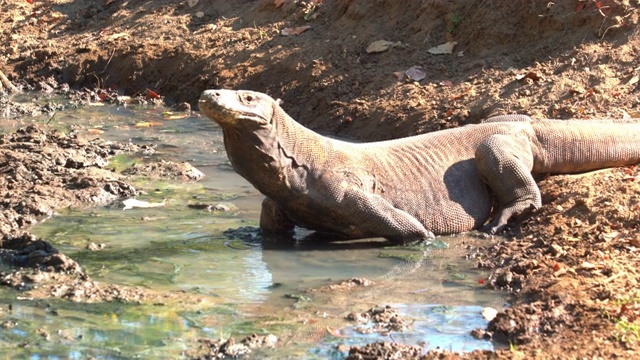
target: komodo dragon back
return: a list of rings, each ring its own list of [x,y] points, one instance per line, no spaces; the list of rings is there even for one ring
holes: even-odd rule
[[[430,239],[436,234],[452,234],[479,228],[491,233],[499,232],[511,217],[521,215],[541,206],[541,195],[532,175],[545,174],[574,173],[640,162],[640,124],[593,121],[532,120],[524,115],[513,115],[489,119],[486,123],[472,125],[388,141],[368,143],[353,143],[324,137],[304,127],[291,118],[274,99],[265,94],[251,91],[209,90],[202,93],[199,104],[202,112],[222,127],[227,154],[234,169],[265,195],[259,225],[266,232],[288,233],[296,226],[333,234],[340,238],[384,237],[396,243],[405,244]]]

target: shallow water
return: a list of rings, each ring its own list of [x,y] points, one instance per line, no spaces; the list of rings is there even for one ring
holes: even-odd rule
[[[66,210],[34,228],[33,233],[50,241],[62,251],[78,261],[95,281],[142,287],[167,293],[180,291],[201,299],[200,303],[135,304],[123,303],[77,304],[60,300],[28,300],[12,290],[0,288],[0,315],[4,328],[0,333],[0,353],[6,357],[57,358],[176,358],[200,337],[223,338],[272,333],[279,338],[276,349],[257,350],[265,356],[301,358],[341,358],[346,354],[336,349],[337,345],[361,345],[378,340],[395,341],[461,351],[493,348],[491,343],[470,338],[469,330],[487,325],[481,314],[484,306],[499,307],[503,306],[503,294],[484,289],[479,283],[488,274],[473,268],[473,261],[464,260],[462,246],[479,240],[462,236],[438,239],[433,245],[416,249],[392,247],[380,239],[375,240],[326,243],[307,238],[308,232],[300,230],[294,240],[260,239],[254,228],[225,235],[224,230],[257,225],[262,197],[252,186],[233,172],[224,153],[221,131],[209,120],[197,117],[168,121],[163,118],[163,109],[145,108],[88,107],[55,115],[48,125],[64,130],[75,123],[105,132],[99,135],[111,140],[158,144],[156,158],[178,161],[187,160],[207,176],[195,185],[163,181],[141,181],[136,186],[148,192],[137,199],[153,202],[168,201],[165,207],[124,210],[121,202],[98,208]],[[389,335],[363,334],[356,331],[357,325],[343,319],[349,312],[363,312],[376,305],[390,305],[399,311],[411,325],[406,331]],[[373,286],[346,291],[308,291],[355,277],[367,278],[375,282]],[[186,207],[195,202],[226,205],[230,211],[210,212]],[[29,121],[43,122],[51,119],[44,118],[5,122],[7,131]],[[116,160],[124,163],[146,161],[141,157],[125,157]],[[135,128],[139,122],[162,122],[161,126]],[[86,248],[89,243],[104,244],[102,250],[90,251]],[[340,333],[330,334],[326,326]],[[97,136],[85,131],[84,136]]]

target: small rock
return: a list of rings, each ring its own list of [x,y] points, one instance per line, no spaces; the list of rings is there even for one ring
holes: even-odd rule
[[[86,247],[87,250],[92,251],[96,251],[104,249],[106,245],[103,243],[97,244],[93,242],[90,242]]]
[[[217,211],[226,212],[230,210],[230,207],[226,205],[220,203],[215,205],[214,205],[212,209],[215,211]]]

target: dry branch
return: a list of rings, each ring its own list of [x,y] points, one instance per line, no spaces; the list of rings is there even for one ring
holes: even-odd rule
[[[0,71],[0,90],[2,89],[2,85],[7,88],[9,92],[20,92],[20,91],[17,87],[12,84],[2,71]]]

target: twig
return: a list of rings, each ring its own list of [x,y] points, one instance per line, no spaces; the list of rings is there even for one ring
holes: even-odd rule
[[[49,124],[54,118],[57,112],[54,111],[53,113],[46,123],[48,126]]]
[[[0,71],[0,80],[4,86],[8,88],[9,92],[15,92],[17,93],[21,91],[17,88],[17,87],[12,84],[2,71]]]
[[[107,68],[112,60],[113,57],[115,52],[115,48],[114,48],[105,66],[100,74],[104,74]]]

